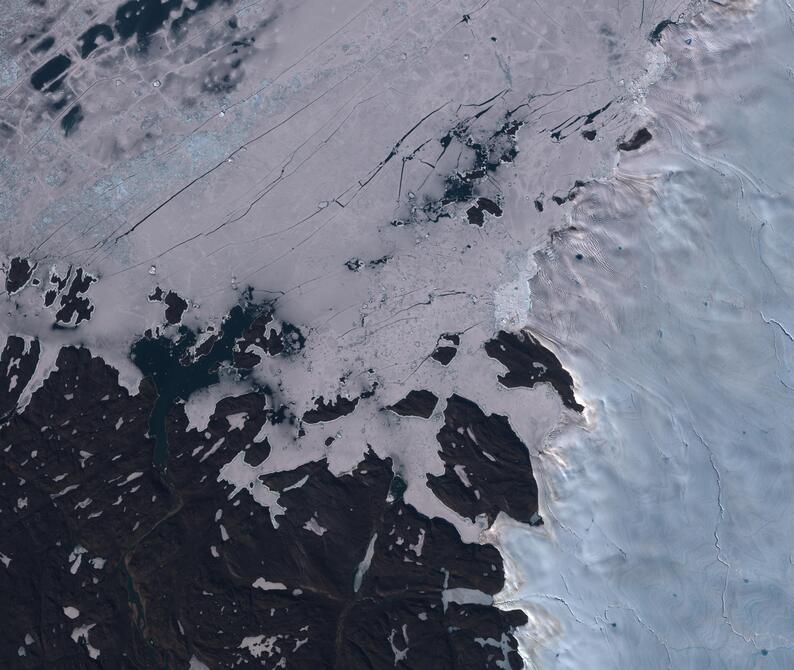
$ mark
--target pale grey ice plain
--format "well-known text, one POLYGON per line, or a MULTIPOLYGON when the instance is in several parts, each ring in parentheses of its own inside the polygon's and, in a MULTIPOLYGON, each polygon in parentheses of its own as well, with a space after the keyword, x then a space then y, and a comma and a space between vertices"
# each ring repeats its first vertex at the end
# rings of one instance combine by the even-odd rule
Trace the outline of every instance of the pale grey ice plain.
POLYGON ((610 178, 592 185, 568 218, 575 226, 535 255, 539 270, 531 281, 532 307, 528 322, 556 342, 563 362, 575 372, 588 413, 584 424, 564 426, 548 438, 540 461, 549 535, 505 525, 499 534, 516 567, 510 597, 532 604, 537 628, 527 631, 526 645, 538 667, 749 668, 792 668, 792 429, 792 329, 791 126, 783 112, 792 103, 792 9, 783 2, 714 4, 665 38, 666 70, 649 90, 641 108, 655 139, 638 156, 621 156, 610 178))
MULTIPOLYGON (((149 328, 173 334, 163 323, 162 305, 146 299, 156 286, 175 291, 190 303, 182 322, 195 329, 218 324, 248 285, 259 298, 277 297, 278 314, 310 334, 302 356, 258 368, 302 414, 317 396, 358 395, 378 381, 379 398, 333 424, 310 426, 297 450, 286 426, 268 429, 274 452, 263 468, 275 471, 325 455, 334 473, 352 469, 368 445, 393 458, 409 484, 405 497, 425 513, 450 518, 467 540, 498 542, 510 567, 508 585, 497 601, 531 615, 520 634, 525 662, 529 668, 788 668, 794 666, 792 586, 792 359, 794 352, 791 173, 794 10, 786 0, 684 3, 646 0, 591 3, 493 0, 475 3, 349 1, 257 3, 217 8, 195 18, 185 39, 158 33, 148 54, 108 42, 84 60, 75 55, 78 34, 115 8, 103 3, 8 4, 0 24, 0 118, 4 121, 0 162, 0 247, 5 261, 16 255, 32 258, 45 285, 50 268, 82 267, 99 279, 87 292, 95 311, 80 327, 52 330, 53 312, 35 286, 7 298, 0 330, 39 338, 51 368, 63 343, 85 343, 117 367, 132 390, 140 379, 127 357, 130 343, 149 328), (490 529, 457 516, 428 491, 425 477, 444 468, 432 444, 444 418, 401 420, 377 409, 431 383, 444 396, 460 392, 488 412, 505 413, 531 452, 545 525, 533 529, 501 519, 490 529), (464 150, 436 163, 440 138, 467 119, 475 141, 491 136, 509 117, 522 121, 515 161, 502 165, 477 187, 504 210, 480 227, 466 223, 465 207, 449 203, 437 223, 421 220, 421 204, 438 201, 448 174, 467 167, 464 150), (503 368, 483 353, 481 344, 498 330, 525 327, 540 335, 574 377, 584 418, 564 409, 549 387, 507 391, 496 381, 503 368), (17 40, 25 25, 35 36, 46 16, 58 50, 72 54, 65 107, 57 110, 27 80, 46 59, 17 40), (442 332, 463 332, 457 365, 442 369, 426 359, 442 332), (230 39, 247 44, 228 86, 216 84, 230 73, 230 39), (643 126, 654 138, 635 152, 616 149, 643 126), (83 119, 66 137, 62 118, 79 103, 83 119), (366 264, 358 273, 344 266, 353 257, 366 264), (664 20, 672 21, 656 40, 648 36, 664 20)), ((231 377, 187 402, 186 411, 198 431, 219 399, 246 389, 231 377)), ((218 475, 233 482, 249 476, 232 461, 218 475)), ((260 490, 257 499, 275 519, 279 502, 260 490)), ((49 370, 41 364, 29 394, 49 370)))

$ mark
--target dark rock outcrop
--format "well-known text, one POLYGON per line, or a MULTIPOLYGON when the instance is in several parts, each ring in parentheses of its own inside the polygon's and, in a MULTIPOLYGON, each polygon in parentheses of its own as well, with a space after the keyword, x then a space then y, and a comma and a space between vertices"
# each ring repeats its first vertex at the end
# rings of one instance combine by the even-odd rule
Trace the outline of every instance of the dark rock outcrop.
POLYGON ((30 380, 38 363, 40 352, 40 345, 38 340, 33 340, 28 344, 20 337, 12 335, 8 337, 0 358, 0 419, 6 415, 15 408, 21 394, 30 380))
POLYGON ((315 400, 315 408, 305 412, 302 418, 305 423, 313 424, 323 422, 328 422, 350 414, 354 411, 359 401, 359 398, 349 399, 337 394, 336 400, 326 400, 321 396, 315 400))
POLYGON ((166 305, 165 316, 167 323, 172 325, 180 323, 183 315, 187 309, 188 305, 187 301, 173 291, 169 291, 165 296, 164 301, 166 305))
POLYGON ((456 355, 458 347, 460 344, 460 335, 452 333, 445 333, 439 337, 436 347, 430 356, 443 365, 448 365, 456 355))
POLYGON ((430 391, 424 390, 411 390, 405 397, 396 403, 385 408, 401 416, 410 416, 423 418, 427 419, 431 416, 438 402, 438 397, 430 391))
POLYGON ((9 295, 15 294, 27 285, 31 278, 35 265, 25 258, 15 257, 11 259, 6 275, 5 288, 9 295))
POLYGON ((490 524, 500 512, 504 512, 516 520, 529 523, 538 511, 537 487, 533 474, 528 450, 512 429, 506 417, 497 414, 487 415, 474 402, 457 395, 449 397, 444 413, 445 424, 436 436, 441 449, 439 453, 446 467, 442 475, 428 475, 428 485, 438 498, 457 513, 473 520, 480 514, 485 514, 490 524))
POLYGON ((156 395, 155 385, 146 378, 133 397, 119 384, 117 372, 84 349, 64 348, 54 370, 21 414, 13 414, 0 429, 0 441, 10 447, 0 452, 0 608, 8 613, 0 640, 2 667, 63 670, 101 667, 140 670, 188 667, 193 659, 211 668, 287 667, 308 670, 322 668, 443 670, 521 668, 513 628, 527 623, 525 614, 482 604, 459 604, 445 599, 445 589, 477 589, 487 597, 503 587, 503 561, 493 546, 464 543, 449 522, 424 516, 401 498, 406 484, 394 474, 391 461, 369 451, 351 472, 335 477, 323 460, 242 480, 270 456, 268 441, 256 442, 268 398, 257 392, 221 400, 204 431, 190 430, 183 406, 175 403, 168 412, 169 468, 154 466, 155 440, 147 435, 156 395), (244 461, 225 478, 218 474, 242 452, 244 461), (258 490, 271 492, 265 504, 258 490))
POLYGON ((573 390, 573 379, 553 353, 547 349, 528 331, 524 330, 519 333, 499 332, 496 338, 485 343, 485 350, 488 356, 497 360, 508 369, 507 374, 498 376, 500 383, 509 388, 522 387, 532 388, 539 383, 550 383, 560 396, 565 406, 578 412, 582 412, 584 407, 576 401, 573 390))
POLYGON ((618 149, 625 152, 634 151, 645 145, 647 143, 652 139, 652 134, 645 128, 641 128, 629 139, 618 144, 618 149))

